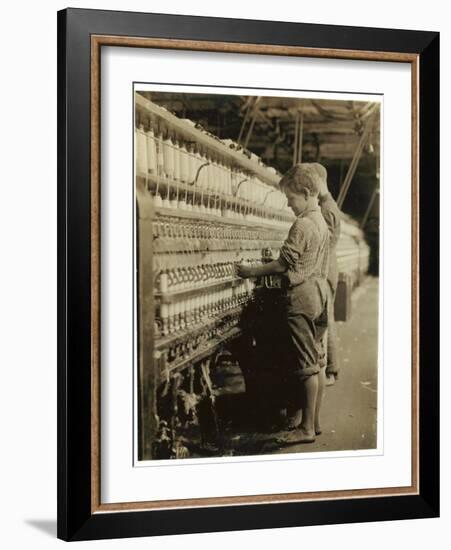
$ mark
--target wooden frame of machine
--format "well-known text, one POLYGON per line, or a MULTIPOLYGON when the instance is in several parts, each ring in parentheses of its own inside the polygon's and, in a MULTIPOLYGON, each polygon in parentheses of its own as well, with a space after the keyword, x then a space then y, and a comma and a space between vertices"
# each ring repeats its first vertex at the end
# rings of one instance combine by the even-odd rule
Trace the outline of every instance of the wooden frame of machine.
MULTIPOLYGON (((264 528, 411 518, 436 517, 439 512, 439 432, 438 289, 439 33, 380 29, 89 10, 69 9, 58 13, 58 443, 58 536, 65 540, 76 540, 264 528), (412 389, 412 478, 410 487, 305 493, 296 493, 105 504, 100 499, 100 150, 100 53, 103 46, 242 53, 409 63, 412 70, 412 389)), ((185 177, 153 179, 150 165, 136 171, 137 234, 152 230, 152 220, 160 218, 163 233, 167 217, 190 224, 190 211, 196 201, 196 217, 209 222, 226 206, 227 230, 246 230, 235 218, 245 210, 249 227, 264 233, 266 218, 283 228, 290 217, 277 201, 265 202, 271 187, 262 189, 258 201, 241 200, 237 193, 220 193, 215 189, 198 192, 190 185, 207 163, 199 161, 194 170, 185 166, 185 177), (177 193, 178 209, 168 208, 171 194, 177 193)), ((140 395, 138 455, 141 459, 152 458, 151 437, 155 432, 152 397, 160 372, 169 370, 164 355, 158 369, 148 370, 142 366, 162 357, 158 349, 181 346, 171 334, 207 306, 188 301, 196 296, 196 287, 183 286, 183 275, 170 290, 163 275, 155 287, 151 257, 139 254, 139 296, 149 296, 150 304, 139 323, 139 386, 148 389, 140 395), (172 305, 180 299, 187 300, 189 315, 182 318, 172 305), (155 331, 142 329, 159 323, 161 341, 155 340, 155 331), (159 309, 159 319, 155 319, 155 303, 159 309), (152 276, 142 277, 147 268, 152 276)), ((219 270, 213 270, 211 286, 229 308, 220 331, 212 332, 212 344, 208 349, 173 351, 173 372, 203 361, 224 339, 233 338, 236 330, 232 308, 241 306, 250 288, 234 279, 224 260, 219 270)), ((253 174, 265 185, 272 186, 279 180, 272 173, 159 108, 140 95, 136 95, 137 133, 141 131, 139 120, 161 119, 181 134, 202 141, 205 146, 230 159, 247 174, 253 174)), ((226 163, 215 163, 216 180, 230 186, 232 174, 226 174, 226 163)), ((272 234, 258 236, 265 241, 281 241, 272 234)), ((356 275, 364 268, 358 264, 356 275)))

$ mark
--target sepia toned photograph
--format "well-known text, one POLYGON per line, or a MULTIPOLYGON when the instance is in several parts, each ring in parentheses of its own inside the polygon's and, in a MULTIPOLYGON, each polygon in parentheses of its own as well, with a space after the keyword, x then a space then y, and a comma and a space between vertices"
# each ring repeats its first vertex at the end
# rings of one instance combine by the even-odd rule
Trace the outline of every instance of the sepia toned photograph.
POLYGON ((438 201, 439 157, 439 34, 430 32, 192 16, 68 9, 58 15, 58 536, 66 541, 278 528, 437 517, 439 513, 438 201))
POLYGON ((135 130, 134 140, 135 268, 135 429, 137 462, 164 460, 318 453, 376 450, 381 430, 379 332, 380 315, 379 296, 381 121, 382 99, 376 96, 304 93, 288 95, 261 89, 262 96, 244 89, 179 92, 135 83, 134 102, 135 130))

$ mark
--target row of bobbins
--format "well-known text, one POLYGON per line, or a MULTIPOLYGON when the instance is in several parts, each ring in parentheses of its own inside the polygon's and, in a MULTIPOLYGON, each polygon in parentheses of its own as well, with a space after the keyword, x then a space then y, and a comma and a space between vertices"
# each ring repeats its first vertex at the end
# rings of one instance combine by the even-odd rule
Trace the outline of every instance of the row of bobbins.
POLYGON ((193 325, 205 323, 210 318, 215 317, 226 312, 243 305, 251 299, 255 283, 249 279, 241 282, 236 286, 210 292, 205 292, 189 296, 170 303, 160 303, 156 328, 157 332, 157 336, 167 336, 189 328, 193 325))
POLYGON ((256 221, 268 218, 285 222, 291 213, 286 204, 286 199, 283 193, 258 179, 255 175, 245 172, 218 155, 192 142, 186 144, 180 139, 174 138, 169 132, 156 134, 150 125, 147 130, 141 123, 136 133, 136 152, 137 174, 149 178, 152 185, 154 202, 156 207, 172 208, 230 218, 236 218, 256 221))

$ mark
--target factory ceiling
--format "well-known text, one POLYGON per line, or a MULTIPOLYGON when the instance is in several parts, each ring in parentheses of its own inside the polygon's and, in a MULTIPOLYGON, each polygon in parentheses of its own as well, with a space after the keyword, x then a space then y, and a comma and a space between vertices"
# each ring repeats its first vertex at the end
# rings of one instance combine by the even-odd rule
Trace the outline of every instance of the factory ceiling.
POLYGON ((291 165, 296 154, 298 159, 322 161, 328 164, 339 161, 349 162, 353 157, 366 124, 371 123, 371 129, 362 156, 378 154, 380 141, 378 104, 369 102, 314 99, 302 99, 279 97, 240 96, 232 95, 161 93, 144 92, 148 99, 165 107, 181 118, 189 118, 220 138, 233 139, 261 157, 268 164, 274 166, 283 172, 291 165), (302 153, 299 152, 299 141, 302 135, 302 153))
POLYGON ((162 92, 151 92, 139 92, 155 103, 164 107, 180 118, 190 120, 217 137, 234 141, 262 158, 264 163, 277 169, 281 173, 285 173, 296 161, 321 162, 328 170, 329 189, 337 200, 343 195, 340 205, 342 209, 364 225, 369 221, 378 231, 379 201, 375 200, 379 187, 380 141, 380 108, 378 103, 364 101, 228 95, 162 92))

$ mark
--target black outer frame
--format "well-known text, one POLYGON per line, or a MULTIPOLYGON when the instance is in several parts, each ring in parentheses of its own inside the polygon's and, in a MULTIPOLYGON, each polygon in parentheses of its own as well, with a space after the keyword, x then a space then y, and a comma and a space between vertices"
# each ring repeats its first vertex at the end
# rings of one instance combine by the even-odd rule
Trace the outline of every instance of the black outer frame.
POLYGON ((439 33, 431 32, 337 26, 77 9, 58 11, 58 537, 65 540, 81 540, 220 531, 435 517, 439 515, 439 192, 439 33), (199 508, 105 513, 91 514, 91 314, 90 141, 90 38, 92 34, 263 44, 418 54, 420 58, 419 99, 419 225, 420 229, 419 322, 420 359, 419 464, 420 495, 287 503, 241 505, 199 508), (427 376, 420 376, 427 369, 427 376))

